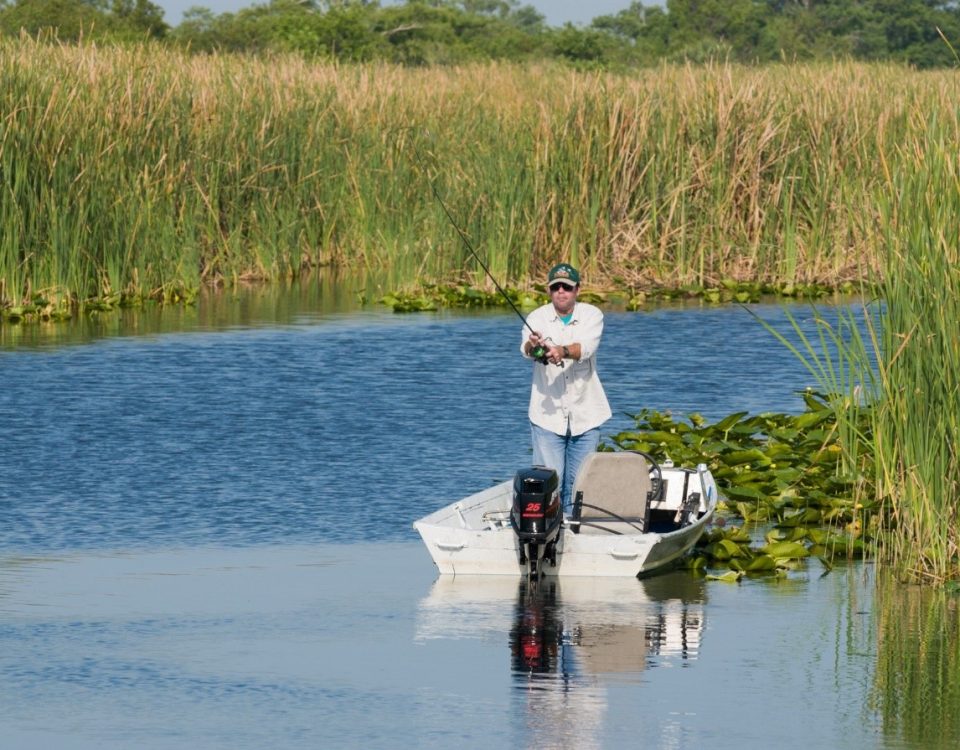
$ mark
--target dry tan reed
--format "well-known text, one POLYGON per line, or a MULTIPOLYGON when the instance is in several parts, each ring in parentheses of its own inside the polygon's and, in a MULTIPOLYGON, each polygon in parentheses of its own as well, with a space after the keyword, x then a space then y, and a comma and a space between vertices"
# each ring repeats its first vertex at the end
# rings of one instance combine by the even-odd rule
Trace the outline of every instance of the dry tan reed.
POLYGON ((837 283, 879 268, 882 227, 876 204, 891 171, 909 162, 900 145, 909 141, 925 150, 925 121, 915 113, 938 111, 957 132, 954 73, 917 73, 897 66, 847 64, 743 68, 735 66, 664 67, 629 76, 578 73, 556 67, 491 64, 430 70, 314 64, 295 57, 186 56, 160 47, 51 46, 20 39, 0 41, 0 166, 5 184, 0 203, 0 273, 7 305, 43 288, 66 287, 77 297, 163 292, 250 277, 281 278, 317 264, 416 270, 436 278, 476 271, 430 194, 432 179, 500 278, 522 284, 558 257, 584 265, 593 281, 642 286, 713 285, 723 279, 837 283))

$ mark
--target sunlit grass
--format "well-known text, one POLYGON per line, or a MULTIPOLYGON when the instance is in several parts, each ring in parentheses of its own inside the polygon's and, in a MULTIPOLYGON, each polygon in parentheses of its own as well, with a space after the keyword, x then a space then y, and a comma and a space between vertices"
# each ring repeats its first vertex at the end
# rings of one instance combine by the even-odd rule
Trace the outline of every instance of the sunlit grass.
POLYGON ((882 229, 882 265, 879 301, 864 308, 863 316, 851 310, 833 325, 819 318, 820 342, 811 342, 797 329, 802 345, 793 351, 802 358, 821 387, 833 394, 846 472, 859 476, 859 496, 881 502, 883 522, 878 538, 883 557, 905 581, 938 583, 960 579, 960 453, 956 442, 960 425, 960 253, 960 168, 956 152, 949 153, 948 145, 957 141, 956 125, 951 118, 916 110, 912 116, 924 125, 922 139, 916 135, 901 144, 899 162, 890 169, 885 193, 878 197, 878 224, 882 229), (869 407, 868 427, 864 427, 859 415, 869 407))
POLYGON ((917 164, 901 146, 909 141, 928 157, 948 159, 954 150, 947 139, 928 139, 928 123, 915 112, 940 112, 942 129, 957 131, 951 72, 920 73, 885 65, 663 67, 628 77, 496 64, 434 70, 312 64, 293 57, 186 56, 160 47, 57 46, 10 39, 0 41, 0 304, 19 305, 39 292, 82 299, 133 296, 178 299, 204 284, 294 277, 305 267, 335 264, 352 270, 394 268, 402 278, 478 278, 478 270, 430 192, 431 179, 500 281, 523 285, 560 256, 586 268, 590 282, 637 288, 691 284, 715 288, 723 279, 834 284, 882 267, 885 237, 877 201, 893 171, 908 172, 917 164), (425 156, 426 172, 412 155, 415 148, 425 156))
POLYGON ((884 543, 896 565, 914 580, 960 578, 960 451, 956 442, 960 427, 960 338, 957 333, 960 314, 960 175, 957 153, 926 151, 927 142, 957 143, 954 123, 944 123, 937 112, 924 118, 928 135, 926 142, 910 141, 904 147, 913 164, 892 173, 890 198, 882 204, 886 255, 885 306, 880 328, 874 331, 874 348, 880 353, 878 370, 879 402, 873 441, 878 495, 887 502, 893 528, 884 543))

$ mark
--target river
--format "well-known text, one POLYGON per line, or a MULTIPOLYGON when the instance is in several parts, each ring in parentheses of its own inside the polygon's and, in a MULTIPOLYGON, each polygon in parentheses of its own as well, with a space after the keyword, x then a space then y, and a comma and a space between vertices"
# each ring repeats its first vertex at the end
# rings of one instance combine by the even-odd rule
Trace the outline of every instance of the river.
MULTIPOLYGON (((526 410, 530 365, 519 357, 520 321, 504 312, 397 315, 326 294, 296 304, 222 300, 213 308, 152 316, 145 312, 82 325, 7 332, 0 342, 0 468, 0 748, 163 748, 630 747, 920 748, 956 746, 958 693, 941 693, 936 705, 912 699, 879 649, 897 594, 877 608, 872 564, 841 565, 827 574, 815 561, 781 581, 760 578, 731 585, 676 572, 643 581, 565 581, 530 593, 516 580, 439 579, 410 522, 441 505, 500 481, 530 460, 526 410)), ((646 407, 718 418, 735 411, 801 411, 795 391, 812 384, 806 371, 741 307, 676 306, 635 313, 609 311, 598 366, 616 416, 603 428, 606 435, 632 426, 628 415, 646 407)), ((928 618, 900 624, 905 642, 931 639, 928 618)), ((784 333, 791 330, 782 306, 750 306, 784 333)), ((956 634, 956 601, 946 596, 935 605, 948 633, 956 634)), ((955 636, 936 647, 957 666, 955 636)), ((812 330, 809 307, 791 309, 812 330)), ((932 669, 919 657, 913 671, 932 669)))

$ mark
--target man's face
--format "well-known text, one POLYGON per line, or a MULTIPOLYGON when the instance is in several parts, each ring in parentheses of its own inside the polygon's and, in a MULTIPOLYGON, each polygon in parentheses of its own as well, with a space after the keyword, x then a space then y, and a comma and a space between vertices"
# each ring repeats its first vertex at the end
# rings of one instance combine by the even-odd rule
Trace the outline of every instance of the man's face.
POLYGON ((574 285, 564 282, 558 282, 549 287, 551 300, 557 313, 564 316, 573 310, 579 290, 579 285, 574 285))

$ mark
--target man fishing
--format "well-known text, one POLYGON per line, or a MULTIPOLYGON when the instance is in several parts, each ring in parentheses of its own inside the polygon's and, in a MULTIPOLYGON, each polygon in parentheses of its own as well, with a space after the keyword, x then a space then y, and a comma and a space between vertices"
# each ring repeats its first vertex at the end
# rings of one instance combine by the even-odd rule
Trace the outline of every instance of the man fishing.
POLYGON ((595 358, 603 330, 603 314, 596 306, 576 301, 580 287, 580 273, 569 264, 561 263, 549 270, 547 285, 551 302, 533 311, 527 318, 521 343, 523 357, 535 359, 529 408, 534 463, 554 469, 558 474, 564 511, 569 514, 572 508, 572 492, 579 468, 587 456, 596 450, 599 443, 599 428, 612 414, 597 372, 595 358))

